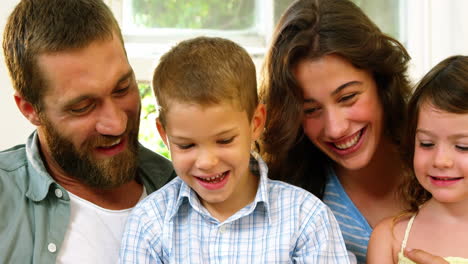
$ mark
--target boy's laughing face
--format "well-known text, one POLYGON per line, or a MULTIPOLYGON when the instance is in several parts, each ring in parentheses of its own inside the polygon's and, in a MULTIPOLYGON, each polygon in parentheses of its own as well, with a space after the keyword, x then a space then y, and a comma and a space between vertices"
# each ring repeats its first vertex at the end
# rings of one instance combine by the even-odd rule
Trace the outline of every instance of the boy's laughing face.
POLYGON ((251 145, 261 134, 265 119, 265 108, 262 104, 257 107, 250 121, 245 111, 241 111, 231 103, 223 103, 206 106, 195 104, 172 102, 166 115, 166 123, 164 128, 158 120, 157 126, 162 138, 169 148, 174 167, 179 177, 197 193, 203 205, 209 210, 212 215, 220 220, 225 219, 249 203, 254 199, 257 190, 258 180, 249 170, 249 164, 251 145))

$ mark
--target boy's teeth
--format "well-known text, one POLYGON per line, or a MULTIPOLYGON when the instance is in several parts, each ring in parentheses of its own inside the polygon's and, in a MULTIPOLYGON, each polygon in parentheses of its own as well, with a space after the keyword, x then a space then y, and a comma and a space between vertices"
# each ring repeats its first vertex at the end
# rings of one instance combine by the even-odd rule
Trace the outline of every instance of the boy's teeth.
POLYGON ((226 174, 227 173, 221 173, 217 175, 216 176, 204 178, 199 178, 202 179, 204 181, 209 182, 216 181, 214 180, 219 180, 223 179, 226 174))
POLYGON ((361 134, 361 132, 360 132, 352 138, 347 141, 343 143, 338 144, 334 143, 334 146, 338 148, 339 149, 343 150, 349 148, 353 146, 357 143, 360 138, 361 134))

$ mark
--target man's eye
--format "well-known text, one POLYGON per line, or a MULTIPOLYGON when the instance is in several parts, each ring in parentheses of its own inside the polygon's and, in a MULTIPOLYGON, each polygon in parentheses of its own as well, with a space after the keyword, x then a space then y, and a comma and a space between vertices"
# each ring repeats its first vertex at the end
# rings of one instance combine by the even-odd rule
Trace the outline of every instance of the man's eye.
POLYGON ((233 142, 233 141, 235 137, 231 137, 231 138, 223 140, 220 140, 216 142, 219 144, 228 144, 232 142, 233 142))
POLYGON ((129 90, 130 86, 126 86, 126 87, 115 90, 114 93, 115 94, 119 96, 125 95, 129 90))
POLYGON ((87 112, 93 108, 94 104, 88 104, 82 107, 79 107, 71 108, 70 111, 71 112, 74 114, 83 114, 87 112))

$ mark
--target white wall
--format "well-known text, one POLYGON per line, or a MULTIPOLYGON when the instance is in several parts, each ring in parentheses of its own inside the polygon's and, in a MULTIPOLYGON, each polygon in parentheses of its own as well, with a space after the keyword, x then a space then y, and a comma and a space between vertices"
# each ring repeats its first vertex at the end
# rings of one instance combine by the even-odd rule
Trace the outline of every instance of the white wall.
POLYGON ((410 70, 410 75, 413 80, 419 80, 425 73, 442 60, 452 55, 468 55, 468 19, 466 15, 466 10, 468 10, 468 0, 405 0, 402 12, 407 21, 403 25, 406 36, 405 44, 412 58, 410 70))
MULTIPOLYGON (((24 116, 18 110, 14 101, 13 96, 14 91, 12 87, 6 66, 4 62, 3 49, 0 53, 0 114, 1 118, 0 141, 0 150, 25 142, 27 137, 34 129, 34 128, 24 116)), ((0 17, 0 44, 3 40, 3 33, 7 17, 19 0, 1 0, 0 17)))
MULTIPOLYGON (((410 74, 413 80, 417 80, 433 66, 445 57, 456 54, 468 55, 468 20, 465 13, 468 8, 468 0, 403 0, 404 6, 401 14, 408 18, 403 24, 403 30, 407 33, 404 41, 413 60, 410 70, 410 74)), ((4 65, 3 50, 0 54, 0 110, 1 116, 0 143, 0 150, 20 143, 24 143, 26 138, 34 128, 20 113, 17 109, 12 96, 13 92, 5 64, 4 65)), ((1 0, 0 15, 0 42, 3 35, 4 26, 9 13, 20 0, 1 0)), ((148 68, 148 65, 139 65, 137 58, 130 58, 136 71, 140 67, 148 68)))

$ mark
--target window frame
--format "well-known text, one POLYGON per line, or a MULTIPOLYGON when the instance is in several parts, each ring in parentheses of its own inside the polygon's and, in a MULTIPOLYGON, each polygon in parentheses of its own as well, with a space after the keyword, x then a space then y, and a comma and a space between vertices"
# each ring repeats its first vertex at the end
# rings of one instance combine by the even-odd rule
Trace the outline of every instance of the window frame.
POLYGON ((259 65, 266 51, 268 43, 274 28, 274 11, 273 4, 274 0, 256 0, 255 24, 252 28, 244 30, 233 30, 189 29, 157 28, 159 29, 141 29, 143 30, 132 29, 130 32, 125 25, 127 15, 123 12, 131 12, 131 0, 104 0, 111 9, 120 25, 130 63, 134 69, 137 80, 142 81, 147 81, 151 80, 151 75, 159 57, 170 49, 174 45, 179 42, 186 39, 202 35, 227 38, 239 44, 244 47, 259 65))

